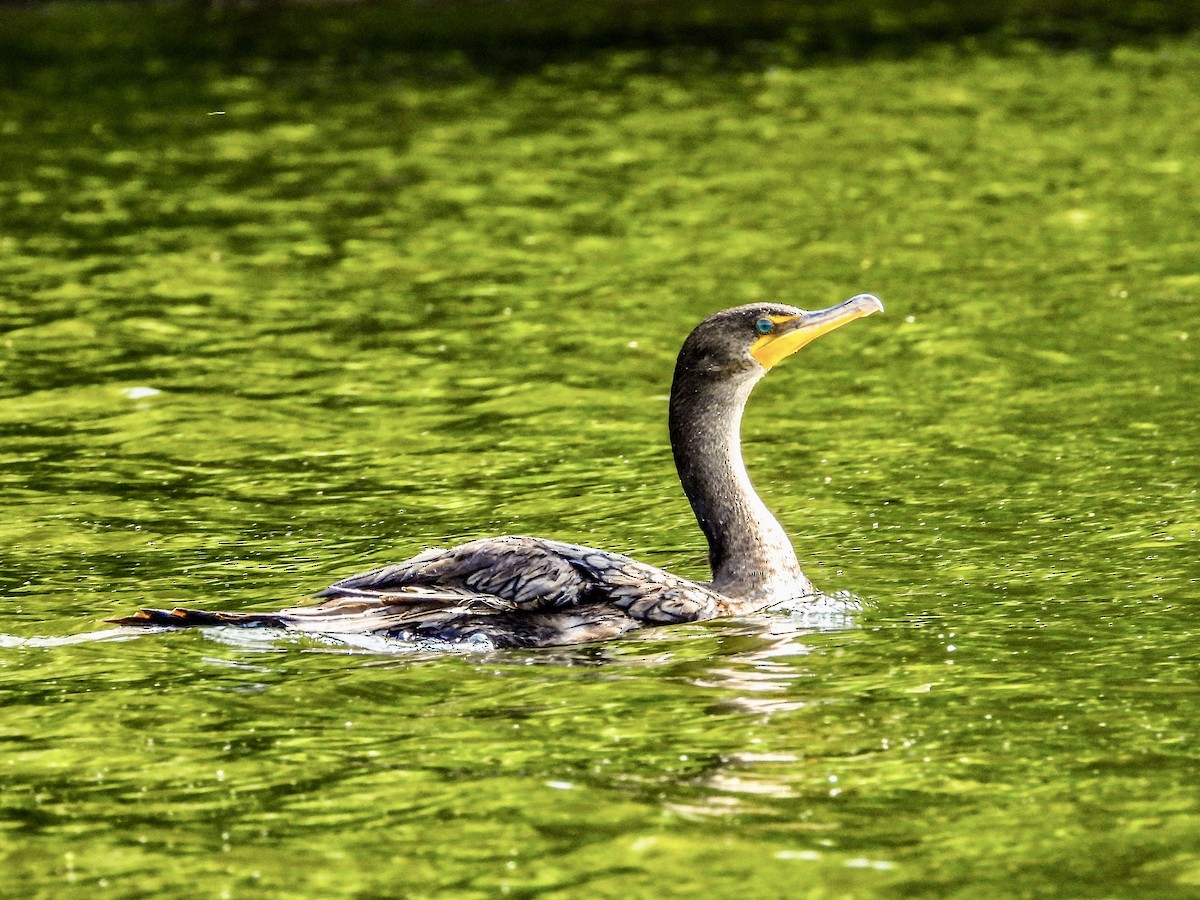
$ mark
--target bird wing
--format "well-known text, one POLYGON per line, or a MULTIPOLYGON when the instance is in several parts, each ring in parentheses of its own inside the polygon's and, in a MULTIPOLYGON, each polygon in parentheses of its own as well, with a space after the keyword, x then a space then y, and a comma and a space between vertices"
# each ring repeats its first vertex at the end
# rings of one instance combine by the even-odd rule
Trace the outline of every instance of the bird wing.
MULTIPOLYGON (((307 609, 329 613, 331 603, 343 606, 357 600, 368 605, 413 606, 413 617, 427 616, 435 610, 463 612, 561 610, 597 602, 608 603, 631 617, 649 623, 661 624, 710 618, 720 614, 722 597, 704 586, 624 556, 564 542, 521 536, 509 536, 471 541, 452 548, 428 550, 408 560, 344 579, 316 595, 327 602, 307 609)), ((286 611, 289 615, 299 615, 305 607, 286 611)))
POLYGON ((566 606, 577 603, 588 586, 577 570, 545 541, 537 538, 508 536, 471 541, 448 549, 430 549, 405 561, 343 579, 315 596, 323 598, 380 598, 395 603, 427 603, 439 592, 449 592, 447 599, 457 601, 465 594, 476 594, 483 605, 493 608, 535 609, 566 606))
POLYGON ((212 612, 188 609, 149 609, 112 621, 129 625, 278 627, 333 634, 402 633, 431 636, 459 635, 484 622, 493 622, 502 634, 533 633, 539 628, 555 634, 573 629, 602 629, 589 637, 615 635, 639 624, 667 624, 706 619, 727 613, 728 600, 706 587, 627 557, 574 544, 537 538, 512 536, 472 541, 452 548, 428 550, 406 561, 343 579, 317 595, 324 602, 267 613, 212 612))
POLYGON ((633 618, 649 624, 667 624, 708 619, 724 614, 727 599, 704 585, 675 575, 627 556, 578 545, 554 541, 544 541, 594 585, 588 599, 601 599, 633 618))

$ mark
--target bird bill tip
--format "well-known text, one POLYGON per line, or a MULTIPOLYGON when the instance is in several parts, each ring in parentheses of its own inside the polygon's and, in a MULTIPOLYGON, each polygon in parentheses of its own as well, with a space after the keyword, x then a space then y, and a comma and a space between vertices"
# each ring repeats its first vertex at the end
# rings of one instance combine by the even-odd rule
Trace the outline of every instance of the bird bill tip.
POLYGON ((881 299, 876 295, 869 293, 863 293, 854 296, 847 301, 848 304, 853 304, 862 310, 861 315, 869 315, 876 312, 884 312, 885 308, 881 299))

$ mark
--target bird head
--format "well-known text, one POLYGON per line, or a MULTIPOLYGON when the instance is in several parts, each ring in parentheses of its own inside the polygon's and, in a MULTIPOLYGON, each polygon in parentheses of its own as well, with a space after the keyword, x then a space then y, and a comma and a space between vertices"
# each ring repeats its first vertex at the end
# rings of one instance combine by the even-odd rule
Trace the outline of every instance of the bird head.
POLYGON ((780 304, 750 304, 721 311, 706 318, 689 335, 680 354, 680 363, 696 374, 707 373, 718 376, 749 375, 756 379, 781 361, 817 338, 853 320, 883 310, 883 303, 872 294, 859 294, 840 304, 824 309, 811 311, 780 304))

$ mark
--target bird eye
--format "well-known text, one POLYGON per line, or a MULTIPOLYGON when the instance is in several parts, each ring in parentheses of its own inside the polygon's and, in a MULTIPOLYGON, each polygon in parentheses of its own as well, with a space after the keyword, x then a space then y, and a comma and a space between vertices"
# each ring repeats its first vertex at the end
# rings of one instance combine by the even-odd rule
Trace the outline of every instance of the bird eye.
POLYGON ((755 328, 758 333, 762 335, 768 334, 774 330, 775 324, 768 318, 764 317, 757 320, 755 324, 755 328))

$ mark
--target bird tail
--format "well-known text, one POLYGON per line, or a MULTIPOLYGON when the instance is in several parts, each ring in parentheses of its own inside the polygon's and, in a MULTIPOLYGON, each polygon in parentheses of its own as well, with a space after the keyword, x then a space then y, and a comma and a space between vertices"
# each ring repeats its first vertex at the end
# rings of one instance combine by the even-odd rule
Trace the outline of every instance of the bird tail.
POLYGON ((284 628, 287 624, 285 617, 278 614, 215 612, 178 608, 168 610, 147 608, 140 610, 133 615, 105 620, 111 623, 130 626, 153 626, 178 628, 229 625, 245 627, 265 627, 284 628))

